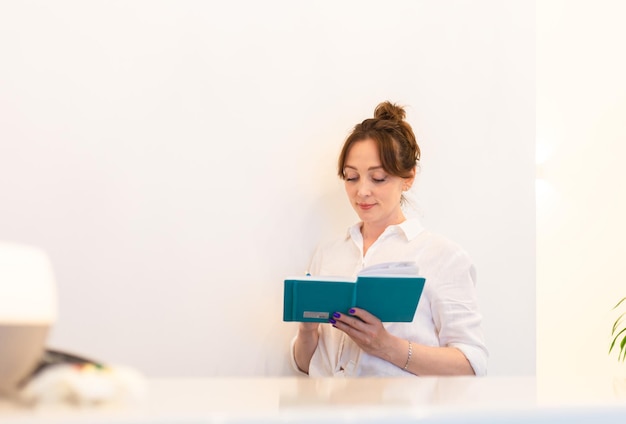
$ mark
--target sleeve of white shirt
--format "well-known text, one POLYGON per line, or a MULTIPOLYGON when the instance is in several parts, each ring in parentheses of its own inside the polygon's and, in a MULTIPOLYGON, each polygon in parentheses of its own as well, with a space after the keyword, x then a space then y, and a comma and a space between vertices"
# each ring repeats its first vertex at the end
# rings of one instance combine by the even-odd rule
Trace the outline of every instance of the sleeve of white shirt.
POLYGON ((441 264, 440 271, 436 279, 438 285, 433 291, 432 310, 434 323, 438 330, 440 345, 459 349, 466 357, 470 363, 477 377, 486 375, 488 353, 484 341, 484 337, 481 326, 482 316, 479 312, 475 286, 476 282, 476 273, 475 268, 466 252, 461 249, 448 255, 441 264))

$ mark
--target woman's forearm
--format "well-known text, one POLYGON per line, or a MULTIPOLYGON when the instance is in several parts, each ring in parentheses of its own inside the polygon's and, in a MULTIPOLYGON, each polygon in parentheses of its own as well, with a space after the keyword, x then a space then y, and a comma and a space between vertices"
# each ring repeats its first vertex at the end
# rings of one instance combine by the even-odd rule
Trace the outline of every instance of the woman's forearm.
POLYGON ((311 359, 317 347, 319 338, 318 327, 310 328, 311 327, 303 328, 301 326, 298 331, 297 337, 294 344, 294 358, 298 367, 302 372, 309 373, 309 367, 311 359))
POLYGON ((475 375, 474 371, 470 363, 465 356, 459 349, 452 347, 434 347, 418 344, 412 341, 409 348, 409 341, 402 339, 398 339, 391 345, 387 358, 383 358, 403 369, 414 374, 423 376, 432 375, 442 376, 445 375, 475 375))

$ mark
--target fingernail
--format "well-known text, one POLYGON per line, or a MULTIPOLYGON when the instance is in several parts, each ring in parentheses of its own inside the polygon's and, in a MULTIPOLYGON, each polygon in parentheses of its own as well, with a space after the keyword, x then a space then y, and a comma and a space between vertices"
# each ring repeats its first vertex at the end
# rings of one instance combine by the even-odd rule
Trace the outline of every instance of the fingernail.
POLYGON ((335 324, 336 322, 337 321, 332 318, 330 318, 329 321, 330 323, 335 324))
POLYGON ((333 315, 335 318, 339 318, 341 316, 340 313, 336 312, 334 312, 333 315))
POLYGON ((355 313, 355 309, 351 308, 349 311, 350 314, 354 314, 355 313))

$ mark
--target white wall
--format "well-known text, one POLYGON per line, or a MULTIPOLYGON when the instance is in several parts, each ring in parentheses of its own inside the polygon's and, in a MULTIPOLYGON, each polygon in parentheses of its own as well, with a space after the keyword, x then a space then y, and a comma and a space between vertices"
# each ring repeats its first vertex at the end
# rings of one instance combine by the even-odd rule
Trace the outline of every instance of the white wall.
POLYGON ((611 327, 617 316, 613 306, 626 295, 626 286, 623 276, 626 204, 626 169, 623 164, 626 151, 626 58, 624 54, 626 2, 604 1, 559 1, 537 2, 537 148, 542 175, 537 188, 537 348, 537 373, 543 377, 576 375, 584 378, 593 375, 610 377, 619 370, 623 373, 625 364, 617 362, 616 354, 608 355, 611 327))
POLYGON ((295 327, 282 322, 282 277, 303 272, 318 239, 339 232, 356 220, 335 174, 335 160, 343 140, 354 124, 371 115, 377 102, 388 99, 408 106, 408 118, 417 132, 423 153, 419 203, 426 226, 462 244, 476 260, 487 341, 491 352, 491 375, 535 373, 534 59, 534 4, 524 1, 315 1, 249 1, 238 2, 168 1, 95 2, 69 1, 4 2, 0 4, 0 238, 42 247, 52 256, 60 292, 60 317, 49 340, 51 346, 134 367, 152 376, 219 375, 269 375, 286 373, 287 343, 295 327))

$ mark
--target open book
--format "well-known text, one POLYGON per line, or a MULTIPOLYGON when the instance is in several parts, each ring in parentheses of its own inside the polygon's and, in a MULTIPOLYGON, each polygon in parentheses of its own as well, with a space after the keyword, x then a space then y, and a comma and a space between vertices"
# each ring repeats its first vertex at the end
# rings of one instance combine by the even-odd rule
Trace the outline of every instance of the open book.
POLYGON ((314 322, 327 322, 334 312, 348 313, 349 309, 355 306, 366 310, 379 318, 382 322, 412 322, 425 282, 424 278, 418 276, 418 268, 414 262, 388 262, 367 267, 360 271, 355 280, 340 277, 314 276, 292 277, 284 280, 284 300, 283 321, 314 322))

